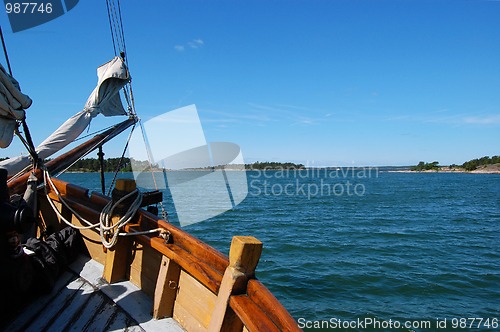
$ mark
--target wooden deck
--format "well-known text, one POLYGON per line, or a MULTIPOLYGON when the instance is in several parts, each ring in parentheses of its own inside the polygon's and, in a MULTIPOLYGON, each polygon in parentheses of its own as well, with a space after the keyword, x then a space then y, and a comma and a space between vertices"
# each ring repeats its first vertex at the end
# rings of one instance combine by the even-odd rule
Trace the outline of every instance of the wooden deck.
POLYGON ((12 322, 5 327, 5 331, 145 331, 185 331, 172 317, 154 321, 151 314, 152 300, 137 287, 130 282, 120 282, 108 285, 102 278, 103 266, 89 258, 81 256, 69 269, 60 276, 51 293, 40 297, 24 309, 22 313, 12 322))
MULTIPOLYGON (((94 230, 80 230, 86 250, 93 260, 80 258, 60 279, 52 293, 40 298, 27 308, 16 320, 6 327, 6 331, 182 331, 225 331, 244 332, 301 331, 296 322, 283 306, 263 284, 255 278, 255 269, 262 251, 262 242, 251 236, 233 236, 228 257, 184 231, 148 212, 140 209, 131 223, 125 226, 123 230, 130 233, 160 228, 169 234, 168 240, 155 235, 143 234, 121 239, 112 250, 103 251, 99 234, 94 230)), ((96 193, 89 193, 88 189, 53 178, 53 182, 58 191, 52 189, 47 197, 41 191, 39 196, 40 218, 43 225, 56 231, 65 226, 49 204, 48 198, 65 218, 78 226, 83 226, 76 213, 88 220, 99 220, 102 209, 109 202, 109 198, 96 193)))

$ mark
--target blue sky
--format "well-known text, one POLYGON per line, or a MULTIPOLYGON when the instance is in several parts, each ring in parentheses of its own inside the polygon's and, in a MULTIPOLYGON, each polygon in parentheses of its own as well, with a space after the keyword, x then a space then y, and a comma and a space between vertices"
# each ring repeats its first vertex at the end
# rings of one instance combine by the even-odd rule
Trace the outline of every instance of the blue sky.
MULTIPOLYGON (((145 120, 178 107, 196 104, 208 141, 226 141, 240 144, 246 161, 292 161, 312 165, 413 165, 421 160, 460 164, 469 159, 500 153, 500 1, 462 0, 360 0, 150 1, 122 2, 122 11, 129 60, 138 115, 145 120)), ((19 80, 24 91, 35 100, 28 112, 28 120, 35 143, 39 143, 67 118, 81 109, 96 83, 95 68, 114 56, 108 24, 105 1, 86 0, 58 19, 23 32, 11 33, 5 12, 0 15, 15 78, 19 80)), ((120 155, 122 141, 105 149, 108 157, 120 155)), ((12 156, 24 150, 16 142, 9 150, 0 152, 0 156, 12 156)), ((109 123, 107 119, 95 119, 91 131, 109 123)))

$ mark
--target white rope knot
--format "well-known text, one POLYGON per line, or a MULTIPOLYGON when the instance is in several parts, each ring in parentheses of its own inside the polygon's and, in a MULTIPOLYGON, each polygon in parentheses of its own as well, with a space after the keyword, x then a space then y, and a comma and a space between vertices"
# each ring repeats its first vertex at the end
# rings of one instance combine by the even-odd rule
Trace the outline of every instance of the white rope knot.
POLYGON ((140 207, 142 202, 142 195, 138 189, 135 189, 115 202, 112 201, 108 202, 101 212, 100 217, 100 231, 101 241, 104 247, 108 248, 112 248, 116 243, 120 232, 123 227, 130 222, 140 207), (111 223, 111 219, 114 211, 119 205, 127 199, 134 195, 138 195, 130 205, 128 209, 122 217, 114 224, 111 223), (110 240, 107 239, 111 236, 110 240))
POLYGON ((168 244, 171 238, 171 232, 167 230, 162 228, 158 228, 159 234, 158 236, 164 239, 166 245, 167 244, 168 244))

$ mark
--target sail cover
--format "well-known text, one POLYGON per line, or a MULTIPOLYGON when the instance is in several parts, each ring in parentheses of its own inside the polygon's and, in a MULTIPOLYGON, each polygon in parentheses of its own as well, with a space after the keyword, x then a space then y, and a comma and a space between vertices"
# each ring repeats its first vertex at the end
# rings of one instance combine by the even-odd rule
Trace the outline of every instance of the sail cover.
POLYGON ((4 67, 0 64, 0 147, 5 148, 9 146, 12 141, 15 128, 16 128, 16 120, 20 120, 24 119, 25 115, 24 109, 29 108, 33 101, 25 94, 21 93, 19 83, 10 75, 6 71, 4 67))
MULTIPOLYGON (((116 57, 97 69, 98 79, 98 83, 96 87, 89 97, 83 110, 74 115, 65 122, 53 133, 38 146, 36 150, 40 158, 45 159, 66 146, 81 134, 90 123, 91 119, 101 113, 105 116, 126 115, 119 94, 120 89, 130 81, 129 73, 125 64, 120 57, 116 57)), ((6 168, 10 174, 14 174, 20 171, 30 164, 30 160, 29 156, 20 156, 0 162, 0 167, 6 168)))

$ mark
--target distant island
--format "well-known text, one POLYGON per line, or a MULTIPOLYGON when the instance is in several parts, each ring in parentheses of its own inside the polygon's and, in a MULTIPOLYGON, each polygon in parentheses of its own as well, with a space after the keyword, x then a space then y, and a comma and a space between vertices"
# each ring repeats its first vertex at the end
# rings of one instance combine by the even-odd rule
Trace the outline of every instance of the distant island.
MULTIPOLYGON (((409 168, 412 172, 461 172, 484 173, 500 173, 500 156, 497 155, 492 157, 487 156, 467 161, 460 165, 453 164, 448 166, 439 165, 438 161, 427 162, 421 161, 416 165, 409 168)), ((162 170, 159 166, 154 164, 150 166, 147 161, 139 161, 128 158, 109 158, 104 160, 104 172, 114 172, 117 170, 124 172, 131 172, 133 163, 135 169, 146 169, 151 167, 155 170, 162 170)), ((245 164, 243 169, 250 170, 296 170, 307 168, 302 164, 287 162, 262 162, 258 161, 253 163, 245 164)), ((98 158, 85 158, 75 163, 68 171, 77 172, 95 172, 100 171, 100 164, 98 158)), ((242 170, 244 165, 228 165, 222 166, 196 168, 200 170, 219 169, 229 169, 242 170)))
POLYGON ((281 163, 283 162, 261 162, 257 161, 257 162, 250 164, 245 164, 245 169, 252 170, 286 170, 305 169, 305 166, 302 164, 297 164, 289 162, 281 163))
MULTIPOLYGON (((438 161, 427 162, 421 161, 416 165, 412 166, 398 167, 400 170, 389 170, 392 172, 457 172, 483 173, 491 173, 500 174, 500 156, 492 156, 494 157, 485 156, 485 157, 469 160, 460 165, 453 164, 448 166, 441 166, 438 161)), ((218 169, 235 170, 295 170, 306 169, 305 165, 289 162, 257 162, 248 164, 232 165, 223 165, 186 169, 187 170, 214 170, 218 169)), ((124 172, 132 172, 132 163, 135 169, 152 169, 154 171, 160 171, 163 169, 156 164, 151 165, 146 161, 139 161, 128 158, 108 158, 104 160, 104 172, 111 172, 119 171, 124 172)), ((78 161, 67 170, 70 172, 100 172, 100 160, 96 158, 86 158, 78 161)), ((338 167, 327 167, 327 169, 335 169, 338 167)), ((1 161, 9 158, 0 158, 1 161)))
POLYGON ((420 161, 418 165, 410 167, 410 170, 416 172, 461 172, 484 173, 500 173, 500 156, 494 156, 492 157, 486 156, 481 158, 469 160, 460 165, 453 164, 448 166, 440 166, 438 161, 428 162, 420 161))
MULTIPOLYGON (((187 169, 185 170, 200 170, 229 169, 240 170, 244 169, 249 170, 286 170, 305 169, 305 165, 288 162, 261 162, 257 161, 256 163, 235 165, 232 164, 226 165, 211 166, 187 169)), ((153 169, 153 171, 160 171, 163 169, 156 164, 151 165, 146 161, 139 161, 128 158, 108 158, 104 160, 104 172, 114 172, 118 170, 122 172, 132 172, 132 164, 135 169, 153 169)), ((95 158, 85 158, 78 161, 69 168, 68 169, 69 172, 98 172, 101 170, 99 159, 95 158)), ((10 158, 0 158, 0 161, 5 160, 10 158)))
MULTIPOLYGON (((297 164, 289 162, 282 163, 278 162, 258 162, 242 165, 229 165, 209 167, 202 167, 194 169, 186 169, 189 170, 200 170, 229 169, 240 170, 244 169, 249 170, 271 170, 294 169, 305 169, 304 164, 297 164)), ((149 165, 148 161, 139 161, 128 158, 108 158, 104 160, 104 172, 114 172, 118 170, 122 172, 132 172, 132 164, 135 169, 153 169, 153 171, 160 171, 163 169, 156 164, 149 165)), ((98 172, 101 170, 99 159, 95 158, 85 158, 78 161, 68 169, 68 172, 98 172)), ((9 158, 0 158, 1 161, 9 158)))
MULTIPOLYGON (((132 172, 132 166, 130 158, 112 158, 108 158, 104 160, 104 172, 114 172, 118 170, 124 172, 132 172)), ((70 172, 99 172, 101 168, 100 169, 100 164, 99 159, 95 158, 86 158, 78 161, 67 170, 70 172)), ((141 169, 147 168, 149 164, 146 162, 140 162, 143 164, 141 169)))

